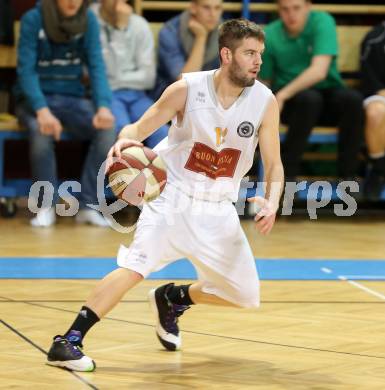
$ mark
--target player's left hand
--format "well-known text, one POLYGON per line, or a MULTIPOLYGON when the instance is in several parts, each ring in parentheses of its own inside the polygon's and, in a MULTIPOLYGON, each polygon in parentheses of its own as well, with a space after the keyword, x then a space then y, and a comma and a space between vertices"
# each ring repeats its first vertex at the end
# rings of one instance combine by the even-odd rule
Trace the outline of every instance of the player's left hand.
POLYGON ((110 148, 109 153, 108 151, 105 167, 105 173, 107 174, 109 170, 109 168, 113 165, 114 161, 114 159, 118 159, 118 161, 121 157, 121 151, 126 148, 132 146, 136 146, 143 147, 144 145, 140 142, 136 140, 124 138, 121 138, 116 141, 114 145, 110 148))
POLYGON ((109 130, 113 128, 115 119, 109 108, 104 107, 100 107, 97 111, 93 118, 93 126, 97 129, 102 129, 109 130))
POLYGON ((248 201, 254 203, 258 206, 259 210, 254 218, 255 224, 256 227, 261 234, 265 235, 269 234, 275 222, 277 208, 268 200, 262 197, 258 196, 252 198, 248 198, 248 201))

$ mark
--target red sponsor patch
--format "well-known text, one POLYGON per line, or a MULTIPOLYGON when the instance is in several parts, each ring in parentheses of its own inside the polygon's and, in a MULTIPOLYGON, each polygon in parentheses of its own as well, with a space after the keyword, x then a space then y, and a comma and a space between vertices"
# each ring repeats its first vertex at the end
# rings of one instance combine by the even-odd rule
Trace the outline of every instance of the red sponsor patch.
POLYGON ((233 177, 241 152, 240 150, 230 148, 226 148, 218 152, 204 144, 196 142, 192 149, 188 160, 185 166, 185 168, 194 172, 203 174, 215 180, 219 177, 233 177))

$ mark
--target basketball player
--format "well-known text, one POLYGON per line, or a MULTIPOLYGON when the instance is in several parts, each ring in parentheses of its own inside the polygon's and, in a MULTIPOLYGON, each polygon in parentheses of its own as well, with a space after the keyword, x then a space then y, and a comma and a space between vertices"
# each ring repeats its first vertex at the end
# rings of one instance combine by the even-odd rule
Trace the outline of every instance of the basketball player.
POLYGON ((129 248, 121 247, 117 257, 119 267, 100 281, 64 336, 56 336, 48 355, 48 364, 80 371, 92 371, 95 367, 94 361, 81 352, 82 340, 90 328, 111 310, 130 289, 154 271, 179 258, 188 257, 197 269, 198 281, 192 284, 176 286, 170 283, 150 291, 149 300, 156 317, 156 334, 163 346, 170 351, 181 347, 178 317, 193 304, 209 304, 253 308, 259 307, 259 282, 253 255, 239 221, 233 202, 237 200, 241 179, 251 167, 256 146, 259 141, 265 172, 266 189, 265 198, 253 198, 261 208, 255 219, 258 230, 263 234, 268 234, 274 223, 283 181, 283 169, 280 157, 278 126, 279 122, 279 110, 276 100, 268 88, 256 80, 262 62, 261 57, 264 47, 264 33, 256 24, 239 18, 225 22, 219 29, 220 68, 213 71, 184 74, 182 79, 172 84, 140 120, 123 128, 117 141, 108 154, 108 165, 114 156, 119 157, 122 149, 134 145, 141 145, 141 141, 162 125, 172 120, 167 147, 159 151, 167 165, 168 182, 162 194, 155 200, 145 205, 140 216, 133 243, 129 248), (174 223, 168 223, 171 212, 174 223))

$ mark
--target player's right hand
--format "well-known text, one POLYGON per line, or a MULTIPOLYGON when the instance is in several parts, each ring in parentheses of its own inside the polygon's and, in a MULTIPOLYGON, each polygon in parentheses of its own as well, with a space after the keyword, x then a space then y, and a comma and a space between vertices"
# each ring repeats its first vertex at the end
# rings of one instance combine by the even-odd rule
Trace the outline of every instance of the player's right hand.
POLYGON ((121 151, 126 148, 132 146, 136 146, 143 147, 143 144, 140 142, 132 139, 122 138, 123 139, 118 139, 115 143, 110 149, 107 155, 105 173, 107 173, 109 169, 113 164, 116 159, 120 159, 121 157, 121 151))
POLYGON ((41 134, 46 135, 52 135, 57 142, 60 138, 60 136, 63 129, 61 123, 51 112, 48 107, 43 107, 37 111, 37 120, 41 134))

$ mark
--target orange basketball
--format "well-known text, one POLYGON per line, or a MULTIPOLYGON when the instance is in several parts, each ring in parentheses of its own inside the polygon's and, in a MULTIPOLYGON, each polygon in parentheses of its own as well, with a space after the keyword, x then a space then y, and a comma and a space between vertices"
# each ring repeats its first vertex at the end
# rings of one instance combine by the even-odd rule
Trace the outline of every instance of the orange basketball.
POLYGON ((114 194, 119 198, 132 205, 138 206, 144 202, 149 202, 157 198, 164 188, 166 183, 167 178, 166 167, 162 159, 151 149, 147 147, 131 146, 121 151, 121 158, 117 161, 115 161, 108 171, 109 184, 114 194))

